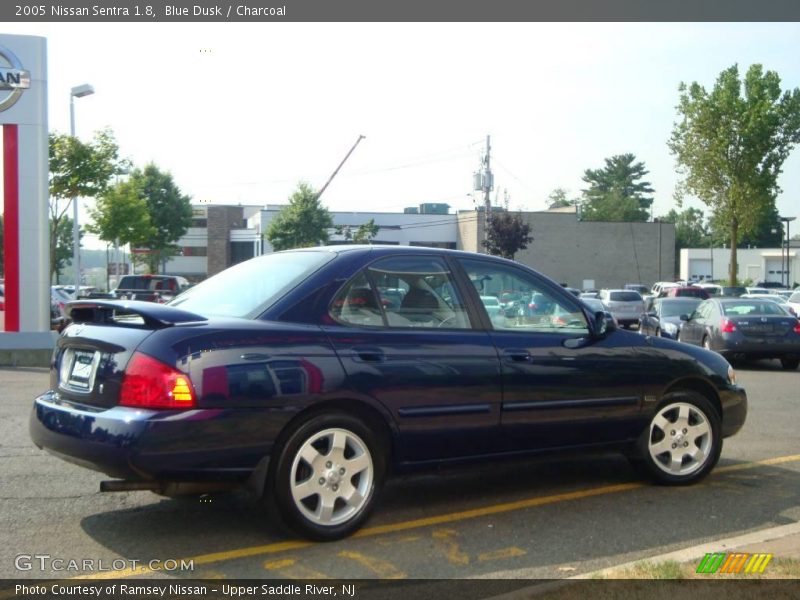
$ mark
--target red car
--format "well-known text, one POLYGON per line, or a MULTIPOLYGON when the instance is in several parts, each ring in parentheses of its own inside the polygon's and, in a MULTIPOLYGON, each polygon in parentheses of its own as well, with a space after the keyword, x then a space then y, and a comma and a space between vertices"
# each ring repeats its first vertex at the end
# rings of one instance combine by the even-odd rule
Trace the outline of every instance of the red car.
POLYGON ((705 299, 703 300, 710 298, 709 293, 703 288, 691 286, 685 287, 674 287, 665 289, 660 295, 659 297, 691 297, 705 299))

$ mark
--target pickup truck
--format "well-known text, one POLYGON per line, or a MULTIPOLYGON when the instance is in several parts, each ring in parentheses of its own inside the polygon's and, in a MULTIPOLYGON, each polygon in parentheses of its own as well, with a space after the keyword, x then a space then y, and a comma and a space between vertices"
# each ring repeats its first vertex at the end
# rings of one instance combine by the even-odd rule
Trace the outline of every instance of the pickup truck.
POLYGON ((115 298, 163 303, 167 302, 190 286, 189 281, 183 277, 177 276, 141 274, 143 275, 126 275, 121 278, 117 287, 113 293, 115 298))

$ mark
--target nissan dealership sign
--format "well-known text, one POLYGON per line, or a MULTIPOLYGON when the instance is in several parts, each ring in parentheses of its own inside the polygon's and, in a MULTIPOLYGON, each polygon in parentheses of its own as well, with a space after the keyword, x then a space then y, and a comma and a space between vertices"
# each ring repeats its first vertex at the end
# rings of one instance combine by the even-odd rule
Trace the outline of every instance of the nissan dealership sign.
POLYGON ((0 46, 0 93, 0 112, 4 111, 12 106, 18 101, 24 90, 30 88, 30 72, 24 69, 22 64, 13 52, 7 48, 0 46))

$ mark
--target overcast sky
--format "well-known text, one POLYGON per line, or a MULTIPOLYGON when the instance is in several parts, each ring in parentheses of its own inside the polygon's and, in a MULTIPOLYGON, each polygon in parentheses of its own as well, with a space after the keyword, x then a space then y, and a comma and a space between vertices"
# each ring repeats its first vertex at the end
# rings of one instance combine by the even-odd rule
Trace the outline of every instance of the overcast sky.
MULTIPOLYGON (((645 163, 655 194, 655 217, 674 207, 675 165, 666 145, 675 119, 679 83, 697 81, 710 89, 721 71, 738 62, 743 73, 754 62, 779 73, 784 88, 800 87, 800 24, 780 24, 417 24, 259 23, 3 24, 4 33, 40 35, 48 38, 49 129, 69 132, 69 89, 90 82, 97 94, 76 100, 77 135, 87 140, 97 128, 111 127, 124 154, 140 167, 150 161, 171 172, 178 186, 195 201, 264 205, 285 202, 300 179, 321 187, 361 133, 366 136, 322 198, 330 210, 396 211, 425 202, 446 202, 456 209, 473 208, 472 173, 478 169, 487 134, 491 136, 495 185, 501 199, 507 190, 511 209, 543 210, 550 191, 561 186, 577 197, 584 169, 603 167, 605 157, 629 152, 645 163)), ((800 216, 800 148, 784 164, 778 208, 783 216, 800 216)))

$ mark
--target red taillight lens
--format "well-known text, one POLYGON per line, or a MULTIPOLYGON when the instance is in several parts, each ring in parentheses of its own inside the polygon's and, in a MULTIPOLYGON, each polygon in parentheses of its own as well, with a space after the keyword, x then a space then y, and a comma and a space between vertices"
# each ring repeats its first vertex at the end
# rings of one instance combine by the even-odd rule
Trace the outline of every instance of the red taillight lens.
POLYGON ((793 331, 798 334, 800 334, 800 320, 798 320, 795 324, 793 331))
POLYGON ((736 327, 733 321, 729 319, 723 319, 721 323, 721 332, 726 333, 731 333, 736 331, 736 327))
POLYGON ((184 373, 147 355, 136 352, 131 359, 127 368, 122 382, 120 396, 120 405, 129 407, 163 409, 177 409, 194 408, 196 404, 196 396, 189 377, 184 373))

